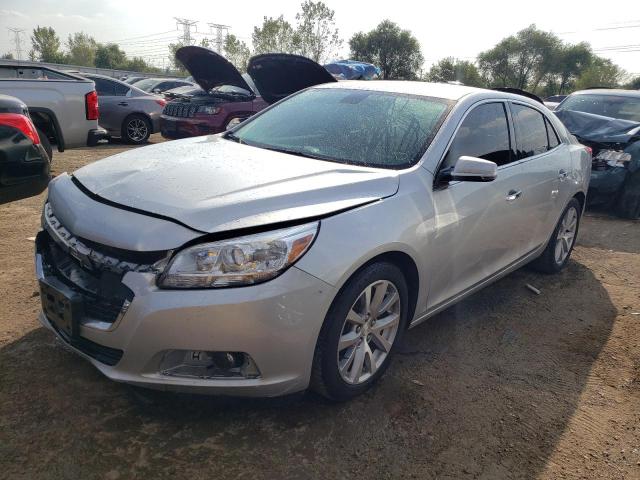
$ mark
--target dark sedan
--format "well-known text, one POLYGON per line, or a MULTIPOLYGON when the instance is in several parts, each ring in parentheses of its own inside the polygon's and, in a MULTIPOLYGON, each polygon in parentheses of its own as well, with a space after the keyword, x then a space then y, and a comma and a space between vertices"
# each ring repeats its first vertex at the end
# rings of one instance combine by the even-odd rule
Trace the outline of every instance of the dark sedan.
POLYGON ((5 95, 0 95, 0 204, 39 194, 46 188, 50 179, 50 153, 51 149, 45 138, 41 139, 29 115, 26 105, 19 99, 5 95))

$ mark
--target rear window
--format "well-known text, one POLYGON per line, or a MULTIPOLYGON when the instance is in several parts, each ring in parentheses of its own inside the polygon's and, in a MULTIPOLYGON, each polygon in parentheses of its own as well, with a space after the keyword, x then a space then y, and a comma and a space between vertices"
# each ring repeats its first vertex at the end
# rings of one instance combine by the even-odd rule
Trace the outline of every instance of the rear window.
POLYGON ((580 94, 570 96, 559 106, 558 110, 567 110, 584 112, 608 117, 633 121, 640 122, 640 98, 618 95, 580 94))
POLYGON ((405 168, 417 162, 428 146, 453 102, 443 99, 364 90, 322 88, 306 90, 290 98, 248 121, 232 132, 229 138, 246 144, 308 157, 344 163, 394 169, 405 168))

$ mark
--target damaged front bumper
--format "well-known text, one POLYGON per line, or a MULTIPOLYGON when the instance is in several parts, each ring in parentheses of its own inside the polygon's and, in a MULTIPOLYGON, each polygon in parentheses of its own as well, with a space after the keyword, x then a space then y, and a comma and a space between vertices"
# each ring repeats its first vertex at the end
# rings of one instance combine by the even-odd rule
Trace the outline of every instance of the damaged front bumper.
MULTIPOLYGON (((156 273, 150 268, 115 270, 99 256, 89 254, 87 263, 44 229, 37 235, 35 259, 43 306, 40 321, 67 346, 90 362, 110 379, 150 388, 239 396, 279 396, 303 390, 308 386, 316 340, 326 313, 336 292, 334 288, 313 276, 293 267, 277 278, 263 284, 238 288, 195 290, 164 290, 156 286, 156 273)), ((95 252, 101 252, 106 246, 92 245, 95 252)))

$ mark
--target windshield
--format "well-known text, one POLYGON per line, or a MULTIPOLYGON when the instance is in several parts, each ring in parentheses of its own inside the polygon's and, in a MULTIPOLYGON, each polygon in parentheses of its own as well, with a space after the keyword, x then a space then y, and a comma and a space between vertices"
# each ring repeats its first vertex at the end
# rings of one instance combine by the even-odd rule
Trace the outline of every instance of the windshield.
POLYGON ((254 146, 343 163, 395 169, 404 168, 417 162, 435 134, 452 102, 444 99, 365 90, 320 88, 307 90, 290 98, 248 121, 229 135, 231 139, 254 146))
POLYGON ((136 87, 143 90, 148 92, 149 91, 158 83, 158 81, 154 79, 146 79, 136 82, 135 85, 136 87))
POLYGON ((571 95, 561 104, 559 110, 567 110, 584 112, 614 118, 640 122, 640 98, 626 96, 587 94, 571 95))

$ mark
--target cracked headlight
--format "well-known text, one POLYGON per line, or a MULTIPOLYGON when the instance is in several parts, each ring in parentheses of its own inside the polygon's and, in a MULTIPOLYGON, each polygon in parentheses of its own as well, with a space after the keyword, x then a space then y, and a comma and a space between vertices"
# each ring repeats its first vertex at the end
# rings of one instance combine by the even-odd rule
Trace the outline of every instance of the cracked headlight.
POLYGON ((160 287, 171 288, 213 288, 256 284, 274 278, 301 258, 311 245, 317 234, 319 222, 226 240, 200 244, 186 248, 176 254, 160 277, 158 283, 160 287))
POLYGON ((610 167, 620 166, 624 166, 627 161, 628 163, 631 159, 631 154, 625 152, 613 150, 602 150, 596 155, 596 160, 605 161, 610 167))

